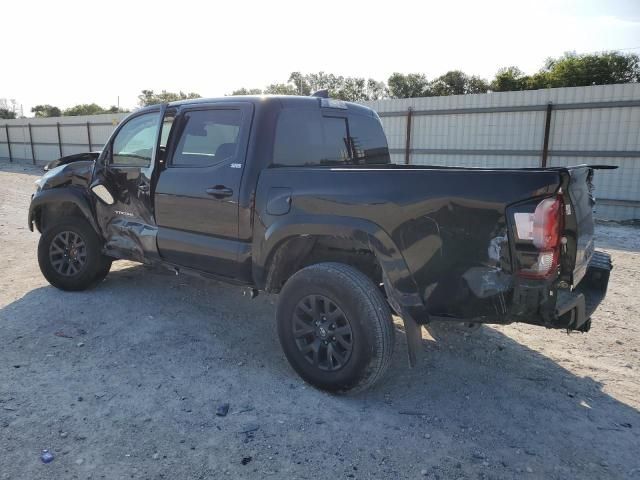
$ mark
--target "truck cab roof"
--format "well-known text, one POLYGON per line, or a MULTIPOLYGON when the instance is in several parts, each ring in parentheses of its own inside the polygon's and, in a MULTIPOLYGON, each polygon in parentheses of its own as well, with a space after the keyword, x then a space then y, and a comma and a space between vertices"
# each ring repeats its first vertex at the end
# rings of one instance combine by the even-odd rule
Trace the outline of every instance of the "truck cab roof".
MULTIPOLYGON (((167 104, 172 107, 179 107, 189 105, 193 105, 218 103, 247 102, 253 104, 257 110, 260 109, 304 108, 312 108, 316 107, 327 108, 345 109, 350 112, 373 116, 377 116, 374 110, 362 105, 354 103, 330 98, 326 99, 318 97, 308 96, 276 95, 247 95, 245 96, 230 96, 207 98, 201 98, 175 101, 167 104)), ((153 106, 148 106, 138 111, 142 111, 153 106)))

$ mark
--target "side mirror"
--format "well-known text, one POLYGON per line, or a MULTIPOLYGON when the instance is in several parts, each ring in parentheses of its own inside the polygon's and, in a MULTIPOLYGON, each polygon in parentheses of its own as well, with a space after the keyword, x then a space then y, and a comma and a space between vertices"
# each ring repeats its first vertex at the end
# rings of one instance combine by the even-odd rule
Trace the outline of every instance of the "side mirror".
POLYGON ((91 187, 91 191, 103 202, 108 205, 113 205, 115 202, 113 197, 109 191, 103 184, 97 184, 91 187))

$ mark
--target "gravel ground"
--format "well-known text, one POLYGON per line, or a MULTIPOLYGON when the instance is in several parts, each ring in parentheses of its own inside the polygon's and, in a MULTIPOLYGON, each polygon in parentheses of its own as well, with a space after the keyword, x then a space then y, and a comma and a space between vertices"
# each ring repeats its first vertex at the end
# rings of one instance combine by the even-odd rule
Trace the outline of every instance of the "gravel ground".
POLYGON ((0 163, 0 425, 0 479, 136 478, 438 478, 443 479, 492 478, 640 478, 640 378, 639 327, 640 229, 611 225, 598 225, 598 245, 613 254, 615 266, 606 300, 595 314, 589 334, 570 334, 523 325, 483 327, 475 334, 424 335, 418 369, 406 369, 406 342, 399 323, 395 358, 389 373, 375 388, 358 396, 334 397, 305 385, 289 367, 277 341, 274 318, 276 297, 261 295, 252 301, 236 287, 180 276, 126 262, 117 262, 107 280, 92 292, 64 293, 46 284, 35 261, 38 236, 26 227, 27 206, 38 171, 31 167, 0 163), (46 465, 39 460, 42 448, 54 453, 55 459, 46 465), (225 402, 230 404, 228 416, 216 416, 216 408, 225 402))

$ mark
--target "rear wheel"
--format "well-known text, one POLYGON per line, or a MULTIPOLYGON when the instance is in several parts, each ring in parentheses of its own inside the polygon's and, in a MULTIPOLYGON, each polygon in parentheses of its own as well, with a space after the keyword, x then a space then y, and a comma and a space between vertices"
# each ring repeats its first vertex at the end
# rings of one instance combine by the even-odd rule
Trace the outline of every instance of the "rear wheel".
POLYGON ((72 291, 83 290, 94 286, 105 278, 109 271, 111 264, 111 259, 101 254, 101 240, 90 225, 83 219, 76 217, 71 217, 58 224, 53 225, 42 233, 38 246, 38 260, 41 271, 50 284, 60 289, 72 291))
POLYGON ((383 295, 370 279, 354 268, 340 263, 321 263, 302 269, 289 279, 280 293, 277 312, 279 338, 286 357, 292 366, 303 379, 316 387, 333 392, 360 391, 372 385, 387 371, 393 351, 394 333, 390 310, 383 295))

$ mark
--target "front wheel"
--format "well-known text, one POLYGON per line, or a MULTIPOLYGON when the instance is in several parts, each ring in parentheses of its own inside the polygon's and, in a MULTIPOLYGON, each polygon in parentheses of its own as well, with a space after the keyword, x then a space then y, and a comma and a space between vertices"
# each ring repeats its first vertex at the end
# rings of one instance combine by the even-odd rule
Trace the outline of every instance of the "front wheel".
POLYGON ((41 271, 50 284, 62 290, 75 291, 84 290, 94 286, 105 278, 109 271, 111 264, 111 258, 102 255, 100 238, 89 224, 83 219, 75 217, 70 217, 44 231, 40 238, 38 246, 38 260, 41 271))
POLYGON ((353 392, 366 389, 383 376, 390 363, 394 345, 394 329, 390 310, 384 296, 371 280, 359 271, 347 265, 336 263, 321 263, 301 269, 287 281, 279 296, 277 312, 278 333, 281 345, 290 364, 303 379, 318 388, 333 392, 353 392))

